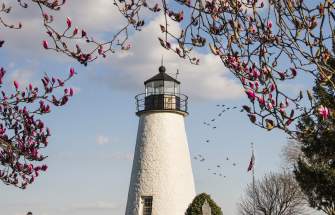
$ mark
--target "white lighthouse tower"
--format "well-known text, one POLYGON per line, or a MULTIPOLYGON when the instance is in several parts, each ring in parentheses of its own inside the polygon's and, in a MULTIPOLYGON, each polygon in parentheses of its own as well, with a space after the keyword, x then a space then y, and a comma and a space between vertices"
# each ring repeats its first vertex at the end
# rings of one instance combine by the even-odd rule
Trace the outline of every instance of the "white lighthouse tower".
POLYGON ((191 202, 195 196, 195 192, 193 176, 184 122, 184 117, 188 115, 187 110, 187 96, 180 94, 180 82, 165 73, 165 67, 161 66, 157 75, 144 82, 145 86, 145 93, 136 96, 137 108, 137 114, 139 117, 139 123, 129 190, 126 211, 126 215, 183 215, 191 202))

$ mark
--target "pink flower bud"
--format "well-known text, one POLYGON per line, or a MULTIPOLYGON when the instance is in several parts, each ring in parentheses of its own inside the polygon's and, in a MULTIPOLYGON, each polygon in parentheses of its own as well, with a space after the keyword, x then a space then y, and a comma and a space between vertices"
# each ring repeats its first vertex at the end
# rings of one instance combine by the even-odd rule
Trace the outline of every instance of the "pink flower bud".
POLYGON ((43 16, 46 21, 47 21, 49 17, 47 13, 43 13, 43 16))
POLYGON ((292 75, 294 78, 297 74, 297 70, 295 68, 291 68, 292 75))
POLYGON ((14 81, 14 85, 16 89, 17 91, 19 87, 19 85, 17 81, 14 81))
POLYGON ((70 93, 69 91, 70 96, 73 96, 74 93, 73 88, 70 88, 70 93))
POLYGON ((274 84, 272 82, 270 85, 270 92, 273 92, 275 89, 276 88, 274 84))
POLYGON ((272 22, 273 21, 269 20, 267 22, 267 28, 270 28, 268 29, 272 28, 272 22))
POLYGON ((67 23, 67 27, 70 28, 72 24, 72 22, 70 18, 68 16, 66 22, 67 23))
POLYGON ((260 6, 262 9, 264 7, 264 3, 265 2, 261 1, 260 6))
POLYGON ((47 165, 43 164, 41 168, 42 171, 46 171, 48 167, 47 165))
POLYGON ((73 77, 75 73, 75 71, 73 67, 71 67, 70 70, 69 77, 73 77))
POLYGON ((48 49, 48 43, 45 39, 43 42, 43 47, 46 49, 48 49))
POLYGON ((82 37, 86 37, 87 35, 87 34, 83 29, 81 35, 82 33, 82 37))
POLYGON ((264 106, 265 105, 265 101, 263 97, 257 97, 258 101, 261 106, 264 106))
POLYGON ((76 27, 73 32, 73 36, 77 34, 78 32, 78 28, 76 27))
POLYGON ((254 92, 252 90, 248 89, 246 92, 247 95, 249 99, 253 102, 255 100, 256 96, 254 92))
POLYGON ((322 116, 323 120, 327 119, 329 116, 329 109, 328 108, 321 105, 318 110, 320 115, 322 116))

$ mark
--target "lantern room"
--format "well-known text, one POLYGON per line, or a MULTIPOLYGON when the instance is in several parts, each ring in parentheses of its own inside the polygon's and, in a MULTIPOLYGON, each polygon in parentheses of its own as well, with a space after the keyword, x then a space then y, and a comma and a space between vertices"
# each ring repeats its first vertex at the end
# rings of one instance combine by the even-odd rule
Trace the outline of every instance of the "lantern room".
POLYGON ((137 112, 150 111, 158 110, 167 111, 179 111, 187 113, 187 96, 180 93, 180 82, 174 78, 168 75, 164 66, 160 66, 158 74, 149 79, 144 82, 145 88, 145 93, 140 94, 136 96, 137 108, 137 112))

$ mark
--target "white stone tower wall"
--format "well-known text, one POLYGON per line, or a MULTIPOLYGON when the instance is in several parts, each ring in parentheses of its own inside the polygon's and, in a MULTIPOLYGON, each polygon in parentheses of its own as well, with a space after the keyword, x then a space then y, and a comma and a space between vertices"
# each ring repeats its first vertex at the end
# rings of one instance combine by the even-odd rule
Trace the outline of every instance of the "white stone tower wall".
POLYGON ((126 215, 141 215, 141 196, 153 196, 153 202, 152 215, 183 215, 191 202, 195 196, 195 191, 191 163, 184 122, 184 116, 180 114, 172 112, 151 112, 149 111, 140 115, 136 145, 130 184, 126 211, 126 215))

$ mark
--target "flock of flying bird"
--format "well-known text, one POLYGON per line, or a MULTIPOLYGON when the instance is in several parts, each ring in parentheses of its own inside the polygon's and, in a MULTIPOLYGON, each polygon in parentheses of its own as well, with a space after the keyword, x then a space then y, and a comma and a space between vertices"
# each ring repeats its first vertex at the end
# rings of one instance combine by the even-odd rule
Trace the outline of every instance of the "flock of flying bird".
MULTIPOLYGON (((232 110, 236 110, 237 108, 237 106, 230 107, 223 104, 222 105, 218 104, 217 103, 216 107, 221 109, 219 113, 217 113, 217 117, 215 117, 207 121, 204 121, 203 124, 205 126, 208 128, 213 129, 217 129, 217 123, 216 123, 219 119, 219 118, 223 116, 224 113, 232 110)), ((223 172, 224 165, 222 162, 221 164, 217 164, 214 168, 209 168, 207 169, 211 174, 215 176, 222 177, 226 178, 227 177, 223 172)), ((194 156, 193 159, 200 162, 206 162, 206 158, 202 154, 198 154, 194 156)), ((225 160, 228 164, 226 165, 231 165, 236 168, 237 164, 236 162, 232 162, 228 156, 227 156, 225 160)), ((211 140, 207 138, 204 143, 208 144, 209 142, 210 144, 211 140)), ((245 110, 241 109, 240 112, 242 112, 245 110)))

